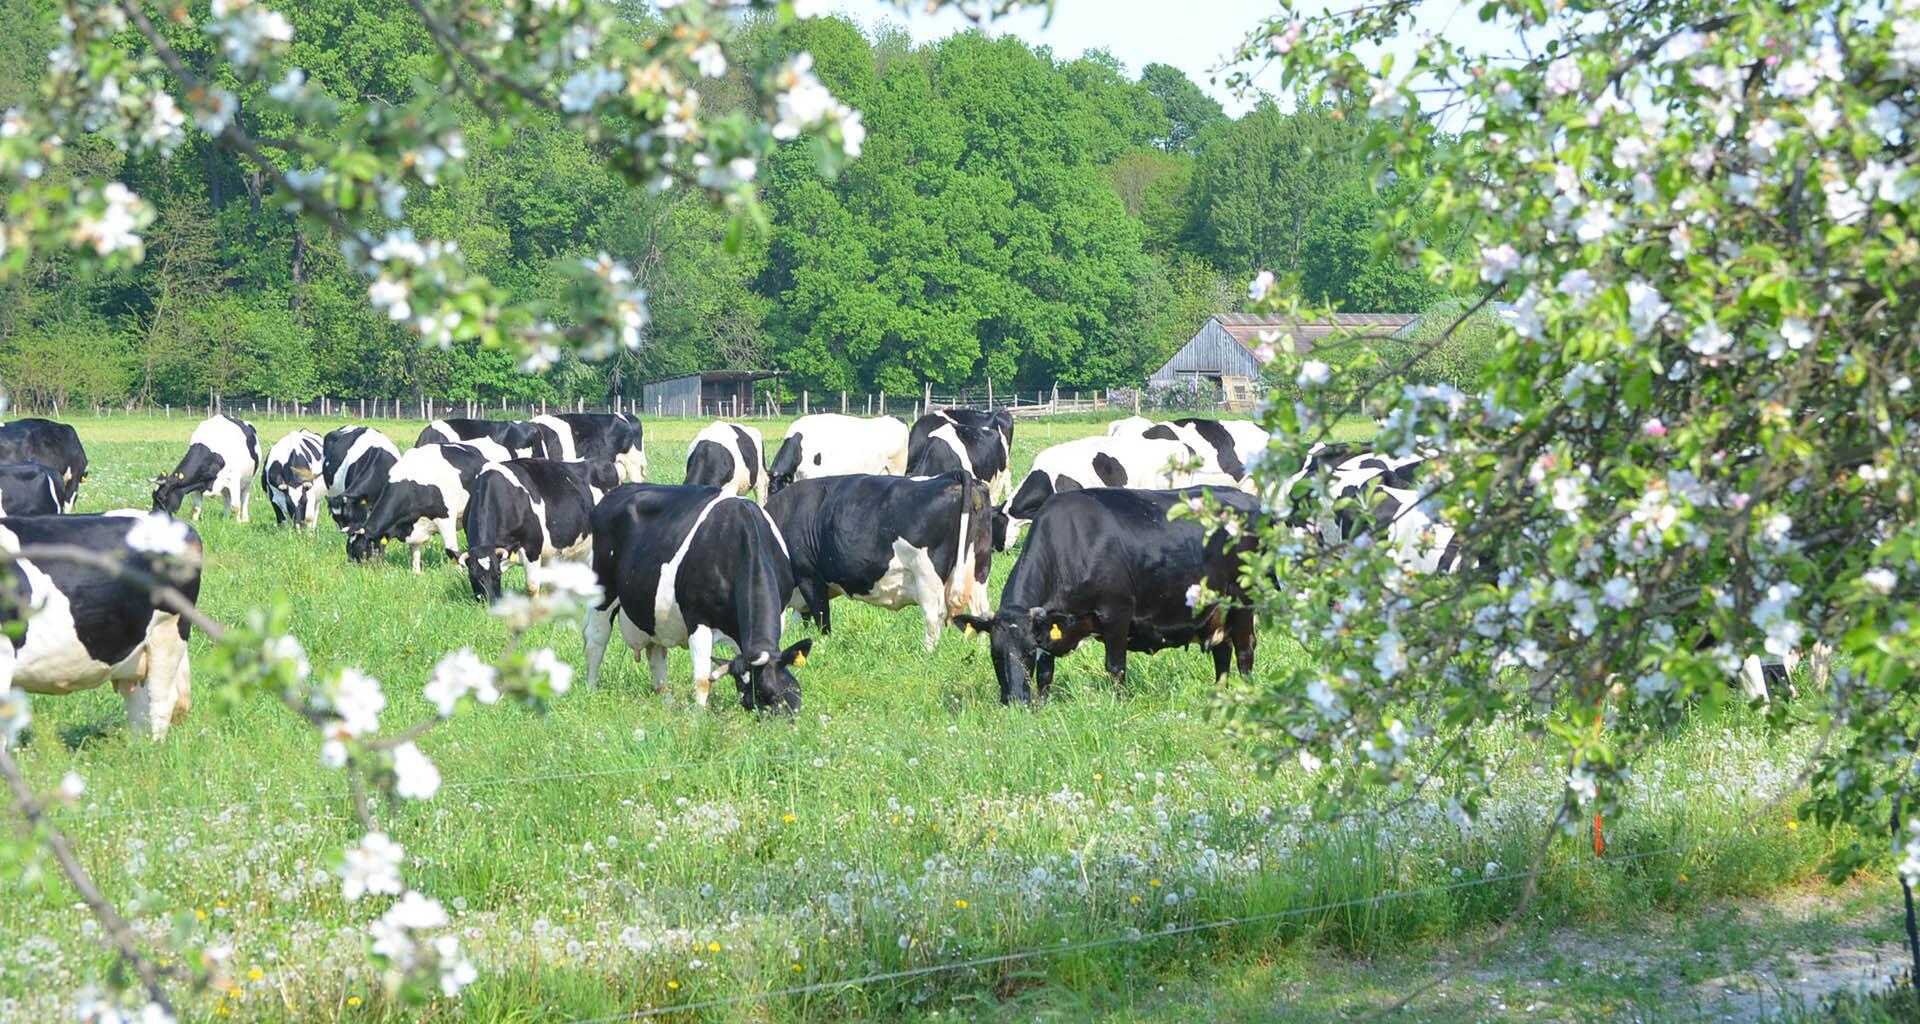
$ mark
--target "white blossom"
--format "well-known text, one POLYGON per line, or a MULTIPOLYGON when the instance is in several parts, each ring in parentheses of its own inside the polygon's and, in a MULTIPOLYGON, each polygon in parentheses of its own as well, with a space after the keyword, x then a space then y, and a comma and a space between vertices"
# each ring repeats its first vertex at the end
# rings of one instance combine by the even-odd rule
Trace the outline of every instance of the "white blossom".
POLYGON ((154 149, 165 155, 172 153, 184 139, 185 114, 176 104, 171 94, 163 89, 155 88, 149 106, 149 119, 143 124, 138 140, 142 146, 154 149))
POLYGON ((1318 360, 1307 360, 1301 364, 1301 369, 1296 378, 1296 384, 1301 387, 1315 387, 1324 385, 1330 380, 1331 368, 1328 363, 1318 360))
POLYGON ((1586 268, 1581 267, 1568 271, 1561 279, 1555 289, 1558 293, 1570 297, 1573 310, 1581 310, 1596 292, 1598 287, 1596 280, 1586 268))
POLYGON ((84 777, 75 772, 69 771, 63 774, 58 791, 61 798, 69 801, 77 799, 84 793, 86 786, 84 777))
POLYGON ((121 182, 110 182, 96 196, 104 205, 95 213, 91 203, 84 203, 75 230, 75 241, 91 247, 101 256, 128 250, 138 253, 143 247, 142 239, 137 232, 142 222, 147 219, 144 202, 121 182))
POLYGON ((435 940, 435 949, 438 962, 440 987, 444 995, 450 998, 458 996, 466 986, 477 980, 478 972, 474 965, 463 955, 456 937, 444 934, 435 940))
POLYGON ((1501 283, 1519 269, 1521 264, 1521 256, 1511 243, 1503 243, 1483 251, 1480 274, 1481 280, 1490 283, 1501 283))
POLYGON ((1397 630, 1389 628, 1375 640, 1375 653, 1371 663, 1383 679, 1390 680, 1406 669, 1409 663, 1402 636, 1397 630))
POLYGON ((1711 357, 1717 356, 1727 351, 1733 344, 1733 337, 1710 318, 1697 326, 1688 337, 1687 346, 1689 350, 1701 355, 1711 357))
POLYGON ((1750 206, 1756 204, 1760 180, 1752 175, 1741 173, 1734 173, 1728 178, 1727 195, 1737 203, 1750 206))
POLYGON ((728 62, 723 51, 716 41, 709 40, 694 49, 689 55, 703 76, 710 78, 719 78, 725 75, 728 67, 728 62))
POLYGON ((393 749, 393 764, 396 778, 395 793, 403 798, 425 800, 433 797, 441 785, 441 776, 438 770, 413 742, 406 742, 393 749))
POLYGON ((1268 270, 1261 270, 1249 285, 1248 296, 1250 301, 1259 302, 1263 300, 1274 284, 1276 279, 1274 273, 1268 270))
POLYGON ((1369 82, 1369 109, 1376 116, 1386 119, 1396 119, 1404 115, 1408 109, 1408 98, 1398 85, 1383 77, 1372 77, 1369 82))
POLYGON ((1843 180, 1831 179, 1822 184, 1827 215, 1837 224, 1844 225, 1856 223, 1863 218, 1867 210, 1866 203, 1852 186, 1843 180))
POLYGON ((1660 46, 1654 58, 1660 63, 1673 63, 1687 60, 1704 48, 1706 41, 1705 34, 1692 30, 1684 30, 1673 34, 1660 46))
POLYGON ((399 895, 402 891, 402 882, 399 871, 404 859, 404 849, 383 833, 376 831, 368 833, 346 850, 343 860, 336 873, 342 880, 343 898, 353 902, 366 894, 399 895))
POLYGON ((527 657, 527 668, 537 676, 547 676, 552 692, 558 695, 569 691, 574 672, 572 666, 560 660, 551 648, 541 648, 530 653, 527 657))
POLYGON ((369 299, 374 308, 385 310, 391 319, 404 322, 413 315, 410 300, 410 286, 407 282, 383 273, 368 286, 369 299))
POLYGON ((1597 796, 1597 776, 1584 765, 1580 765, 1570 771, 1567 782, 1568 788, 1582 804, 1592 802, 1597 796))
POLYGON ((482 660, 468 647, 463 647, 442 657, 437 664, 424 691, 426 698, 435 705, 443 718, 451 715, 461 699, 471 691, 482 704, 493 704, 499 699, 499 692, 496 686, 497 670, 490 664, 482 660))
POLYGON ((1630 326, 1635 338, 1643 339, 1652 334, 1662 320, 1670 310, 1670 304, 1663 299, 1656 287, 1643 280, 1637 278, 1628 283, 1626 290, 1630 326))
POLYGON ((576 71, 563 85, 560 103, 563 110, 572 113, 583 113, 592 109, 603 95, 618 89, 624 81, 617 72, 603 66, 594 66, 576 71))
POLYGON ((326 696, 332 711, 337 716, 339 729, 347 736, 356 737, 377 731, 379 727, 379 715, 387 703, 377 679, 355 668, 350 667, 341 670, 328 689, 326 696))
POLYGON ((1545 71, 1544 84, 1548 95, 1556 97, 1565 96, 1579 90, 1582 84, 1582 72, 1573 55, 1565 55, 1550 63, 1545 71))
POLYGON ((1885 597, 1891 593, 1898 581, 1897 575, 1889 569, 1882 567, 1875 567, 1867 570, 1861 574, 1861 580, 1875 593, 1885 597))

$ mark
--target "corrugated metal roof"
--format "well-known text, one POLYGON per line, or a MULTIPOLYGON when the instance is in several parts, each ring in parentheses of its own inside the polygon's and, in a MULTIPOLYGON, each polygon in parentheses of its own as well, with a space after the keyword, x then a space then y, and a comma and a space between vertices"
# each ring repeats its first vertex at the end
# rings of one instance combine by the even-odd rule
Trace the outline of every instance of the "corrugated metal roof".
POLYGON ((781 376, 778 371, 754 371, 710 370, 671 376, 647 382, 649 384, 661 384, 692 379, 698 379, 705 383, 729 383, 761 380, 781 376))
POLYGON ((1277 330, 1294 338, 1298 349, 1303 350, 1319 340, 1330 336, 1357 333, 1376 333, 1393 334, 1405 329, 1419 319, 1418 314, 1390 313, 1337 313, 1328 318, 1300 318, 1241 313, 1220 313, 1212 316, 1228 334, 1250 350, 1257 345, 1261 332, 1277 330))

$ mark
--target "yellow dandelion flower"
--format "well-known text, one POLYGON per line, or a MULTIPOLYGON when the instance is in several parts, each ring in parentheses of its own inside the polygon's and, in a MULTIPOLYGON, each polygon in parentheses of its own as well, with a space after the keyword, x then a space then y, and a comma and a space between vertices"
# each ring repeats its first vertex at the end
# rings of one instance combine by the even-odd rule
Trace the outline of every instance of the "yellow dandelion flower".
POLYGON ((195 908, 196 920, 205 920, 207 916, 205 910, 200 908, 195 908))
POLYGON ((1162 883, 1157 879, 1151 879, 1148 883, 1150 887, 1160 887, 1162 883))
POLYGON ((717 941, 710 941, 707 947, 709 952, 720 952, 722 947, 717 941))
POLYGON ((1790 820, 1787 824, 1787 829, 1790 831, 1798 830, 1799 824, 1797 820, 1790 820))
POLYGON ((670 979, 667 983, 667 987, 671 990, 678 990, 680 987, 680 983, 674 979, 670 979))
POLYGON ((1105 776, 1101 773, 1097 772, 1093 774, 1093 779, 1096 781, 1102 781, 1105 776))
POLYGON ((794 823, 796 819, 794 814, 788 813, 783 815, 782 821, 789 824, 794 823))
POLYGON ((1131 904, 1138 904, 1141 902, 1141 898, 1137 895, 1131 895, 1129 898, 1131 904))
POLYGON ((361 1005, 362 999, 358 995, 349 997, 346 1001, 346 1005, 350 1007, 357 1007, 361 1005))
POLYGON ((261 981, 264 977, 264 973, 261 968, 256 967, 249 969, 248 976, 249 980, 256 981, 261 981))
POLYGON ((1681 873, 1679 876, 1679 880, 1683 883, 1689 881, 1689 876, 1685 873, 1681 873))
POLYGON ((954 905, 959 909, 964 910, 968 908, 969 904, 967 900, 963 898, 956 898, 954 901, 954 905))
POLYGON ((802 966, 801 963, 797 961, 793 963, 791 968, 793 972, 798 972, 802 970, 802 966))

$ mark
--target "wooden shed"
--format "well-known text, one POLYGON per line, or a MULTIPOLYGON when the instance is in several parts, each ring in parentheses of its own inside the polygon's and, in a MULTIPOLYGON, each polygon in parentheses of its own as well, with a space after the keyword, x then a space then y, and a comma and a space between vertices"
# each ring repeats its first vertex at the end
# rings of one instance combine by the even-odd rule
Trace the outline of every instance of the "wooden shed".
POLYGON ((1418 314, 1368 313, 1338 313, 1329 318, 1309 319, 1238 313, 1223 313, 1210 316, 1196 334, 1147 380, 1150 387, 1210 384, 1223 400, 1234 401, 1259 378, 1260 367, 1253 353, 1266 332, 1292 338, 1296 352, 1304 352, 1328 338, 1360 334, 1381 334, 1399 336, 1418 322, 1418 314))
POLYGON ((732 417, 750 414, 754 407, 754 382, 779 376, 773 371, 703 371, 664 379, 644 385, 642 413, 660 416, 705 417, 732 417))

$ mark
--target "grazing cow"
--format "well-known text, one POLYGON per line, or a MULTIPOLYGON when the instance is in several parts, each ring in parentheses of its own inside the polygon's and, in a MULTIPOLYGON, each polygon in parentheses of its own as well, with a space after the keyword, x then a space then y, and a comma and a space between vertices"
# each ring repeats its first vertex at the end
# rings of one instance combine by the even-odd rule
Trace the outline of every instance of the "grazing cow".
POLYGON ((66 510, 63 504, 59 478, 53 470, 37 462, 0 463, 0 516, 25 516, 56 515, 66 510))
POLYGON ((790 669, 803 663, 812 641, 804 639, 783 650, 779 647, 785 611, 795 592, 795 578, 783 540, 764 510, 752 502, 704 487, 626 484, 609 493, 592 512, 593 565, 604 592, 603 604, 588 616, 585 626, 587 683, 594 686, 617 618, 620 634, 636 655, 646 655, 656 692, 666 691, 668 647, 685 646, 691 655, 696 702, 707 705, 713 672, 712 657, 716 636, 739 651, 724 669, 734 677, 743 707, 799 710, 801 690, 790 669))
POLYGON ((525 563, 529 593, 537 593, 543 578, 543 558, 581 560, 591 541, 589 515, 604 493, 620 483, 611 462, 565 461, 546 459, 523 459, 486 463, 475 478, 463 517, 467 548, 466 566, 476 597, 489 605, 500 597, 501 577, 509 560, 516 557, 525 563))
POLYGON ((187 495, 195 497, 191 519, 199 520, 203 498, 209 493, 226 495, 230 512, 238 522, 248 523, 252 480, 260 465, 260 453, 255 426, 234 416, 222 414, 209 418, 198 425, 190 436, 188 451, 172 473, 158 477, 153 495, 153 509, 171 514, 177 513, 187 495))
POLYGON ((831 631, 829 599, 838 594, 893 610, 917 604, 925 616, 925 649, 933 650, 947 615, 984 613, 988 607, 987 581, 990 568, 992 517, 984 485, 964 470, 929 478, 853 475, 796 482, 769 500, 766 509, 786 543, 805 609, 824 634, 831 631))
POLYGON ((1462 562, 1462 552, 1451 527, 1438 522, 1421 508, 1423 498, 1413 485, 1412 473, 1421 459, 1386 456, 1372 452, 1355 453, 1343 445, 1314 446, 1301 470, 1284 485, 1282 507, 1288 509, 1288 522, 1295 526, 1311 526, 1324 545, 1347 541, 1364 534, 1383 534, 1393 558, 1404 572, 1422 574, 1456 571, 1462 562), (1295 486, 1309 475, 1325 478, 1325 500, 1296 500, 1295 486))
MULTIPOLYGON (((158 603, 144 585, 96 567, 50 558, 37 560, 17 559, 18 573, 1 586, 0 628, 0 693, 15 687, 34 694, 59 695, 90 689, 108 682, 123 696, 132 733, 158 740, 186 714, 190 702, 189 623, 177 610, 158 603)), ((128 510, 104 515, 12 517, 0 520, 0 548, 11 554, 40 547, 69 546, 122 558, 131 569, 167 579, 189 602, 197 602, 200 586, 198 535, 186 527, 184 565, 162 565, 160 558, 127 542, 149 513, 128 510)))
POLYGON ((42 418, 25 418, 0 424, 0 463, 31 462, 40 464, 53 472, 60 485, 62 511, 71 512, 77 496, 77 489, 86 477, 88 459, 75 429, 70 425, 42 418))
POLYGON ((814 414, 799 418, 787 430, 783 444, 768 467, 767 498, 797 480, 849 474, 904 474, 907 465, 909 432, 907 425, 895 417, 885 416, 869 419, 836 414, 814 414))
POLYGON ((697 434, 689 451, 684 484, 716 487, 729 496, 739 496, 757 492, 762 486, 765 475, 762 434, 757 428, 716 420, 697 434))
POLYGON ((1034 521, 1031 536, 1003 587, 999 608, 992 617, 955 616, 954 624, 987 632, 1002 703, 1048 696, 1056 657, 1069 653, 1085 638, 1096 635, 1104 645, 1106 670, 1118 682, 1124 680, 1128 650, 1150 652, 1197 642, 1212 654, 1216 676, 1225 678, 1231 657, 1243 675, 1251 673, 1254 649, 1254 617, 1239 582, 1240 560, 1255 547, 1257 500, 1239 491, 1221 487, 1174 491, 1095 488, 1065 493, 1048 502, 1034 521), (1197 498, 1203 491, 1244 521, 1236 536, 1219 529, 1210 535, 1192 518, 1168 519, 1174 504, 1197 498), (1226 600, 1195 608, 1197 585, 1226 600))
POLYGON ((522 421, 500 421, 472 418, 434 419, 415 440, 415 447, 438 443, 463 443, 478 439, 490 440, 504 448, 515 458, 546 457, 546 447, 543 432, 533 423, 522 421))
POLYGON ((1110 423, 1107 432, 1107 436, 1120 437, 1139 437, 1154 426, 1153 421, 1144 417, 1134 415, 1117 420, 1110 423))
POLYGON ((991 412, 963 409, 949 409, 930 413, 915 422, 910 432, 907 474, 913 476, 932 476, 954 471, 968 472, 988 487, 990 500, 996 503, 1003 501, 1010 486, 1010 449, 1012 433, 1012 416, 1005 411, 991 412))
POLYGON ((1239 420, 1226 421, 1187 417, 1152 425, 1139 435, 1148 438, 1182 441, 1194 449, 1202 458, 1205 470, 1222 472, 1238 481, 1244 481, 1259 453, 1264 453, 1269 439, 1265 431, 1249 421, 1239 420))
POLYGON ((274 509, 277 524, 292 520, 296 526, 313 527, 317 524, 319 505, 314 493, 324 467, 323 439, 309 430, 297 430, 284 437, 270 449, 261 481, 274 509))
POLYGON ((387 436, 376 428, 348 425, 329 432, 323 440, 322 474, 329 511, 338 528, 344 532, 363 521, 371 504, 385 488, 391 469, 400 457, 399 450, 387 436))
POLYGON ((463 557, 456 538, 456 528, 462 524, 473 484, 483 468, 496 460, 473 444, 431 443, 409 449, 392 467, 387 484, 367 512, 363 521, 348 530, 347 554, 355 561, 372 561, 389 540, 402 540, 410 546, 413 572, 420 572, 423 545, 437 532, 449 561, 463 557))
POLYGON ((1196 457, 1192 448, 1183 442, 1158 439, 1095 436, 1064 442, 1040 451, 1022 484, 1005 503, 995 524, 995 547, 1004 551, 1016 540, 1020 529, 1055 494, 1091 487, 1174 488, 1202 484, 1235 484, 1234 479, 1219 472, 1194 471, 1182 468, 1196 457))
POLYGON ((583 413, 563 413, 536 416, 530 422, 540 433, 547 458, 566 461, 579 460, 610 463, 625 483, 644 481, 647 465, 643 442, 643 430, 638 418, 627 414, 583 413))

